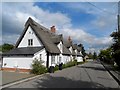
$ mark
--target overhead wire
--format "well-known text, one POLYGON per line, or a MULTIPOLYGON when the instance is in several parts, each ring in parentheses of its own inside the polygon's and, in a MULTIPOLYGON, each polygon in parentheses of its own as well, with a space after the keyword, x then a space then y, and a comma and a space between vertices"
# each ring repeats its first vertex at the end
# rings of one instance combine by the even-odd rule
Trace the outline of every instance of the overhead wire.
MULTIPOLYGON (((107 13, 111 15, 114 15, 118 13, 116 13, 110 12, 106 10, 104 10, 101 8, 90 2, 86 1, 87 3, 101 11, 107 13)), ((116 2, 112 7, 117 4, 116 2)))

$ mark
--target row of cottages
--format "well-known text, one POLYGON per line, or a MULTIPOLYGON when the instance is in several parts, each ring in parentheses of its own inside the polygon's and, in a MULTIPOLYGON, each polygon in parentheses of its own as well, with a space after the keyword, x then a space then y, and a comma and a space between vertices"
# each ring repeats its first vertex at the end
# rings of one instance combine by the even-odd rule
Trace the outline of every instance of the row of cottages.
POLYGON ((42 26, 36 22, 31 18, 29 16, 29 18, 25 24, 25 27, 23 32, 19 38, 15 46, 15 48, 8 52, 4 54, 3 55, 3 70, 14 70, 18 69, 22 72, 27 72, 32 68, 31 65, 34 59, 42 60, 43 61, 43 65, 47 67, 48 69, 50 66, 54 66, 59 64, 62 63, 64 64, 70 61, 70 60, 77 59, 79 63, 83 61, 81 50, 81 49, 82 48, 75 44, 72 44, 72 41, 69 36, 68 40, 63 39, 63 38, 62 34, 58 35, 56 33, 55 26, 51 27, 51 30, 48 29, 42 26))

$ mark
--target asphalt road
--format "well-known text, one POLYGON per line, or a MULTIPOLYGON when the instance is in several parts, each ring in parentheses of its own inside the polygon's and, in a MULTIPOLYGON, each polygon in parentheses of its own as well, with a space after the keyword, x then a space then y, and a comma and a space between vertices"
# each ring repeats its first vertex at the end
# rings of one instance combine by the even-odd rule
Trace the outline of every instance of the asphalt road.
POLYGON ((119 85, 118 84, 112 77, 99 62, 95 61, 88 61, 90 62, 77 66, 76 66, 69 68, 49 74, 43 76, 26 82, 19 84, 9 87, 10 88, 119 88, 119 85))

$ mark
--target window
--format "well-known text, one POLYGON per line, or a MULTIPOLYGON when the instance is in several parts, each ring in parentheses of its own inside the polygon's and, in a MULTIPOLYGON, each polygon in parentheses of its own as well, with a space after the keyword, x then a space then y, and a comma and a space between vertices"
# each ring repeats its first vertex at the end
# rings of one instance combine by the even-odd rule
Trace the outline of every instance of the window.
POLYGON ((28 46, 32 46, 33 44, 33 39, 28 39, 28 46))
POLYGON ((29 33, 30 34, 31 34, 30 30, 29 33))
POLYGON ((61 57, 59 57, 59 63, 61 63, 61 57))
POLYGON ((51 57, 51 64, 55 64, 55 56, 53 54, 51 57))
POLYGON ((40 54, 40 60, 42 60, 42 54, 40 54))
POLYGON ((60 50, 62 50, 62 44, 60 44, 60 50))

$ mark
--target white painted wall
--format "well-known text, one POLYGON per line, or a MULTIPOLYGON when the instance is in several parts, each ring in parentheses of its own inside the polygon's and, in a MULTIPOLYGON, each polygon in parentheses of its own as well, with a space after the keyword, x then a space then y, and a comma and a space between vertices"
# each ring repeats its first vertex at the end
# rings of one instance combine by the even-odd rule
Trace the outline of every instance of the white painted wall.
POLYGON ((77 49, 74 50, 76 54, 75 59, 77 59, 77 49))
POLYGON ((28 47, 28 39, 33 39, 33 46, 43 46, 41 42, 39 40, 30 26, 29 26, 27 31, 26 32, 19 45, 18 44, 18 48, 23 47, 28 47))
POLYGON ((83 55, 82 52, 80 50, 80 55, 84 56, 83 55))
POLYGON ((77 54, 77 49, 75 49, 75 53, 77 54))
POLYGON ((63 52, 63 45, 61 40, 60 42, 57 46, 59 49, 62 54, 63 52))
MULTIPOLYGON (((72 49, 73 49, 71 45, 69 49, 72 54, 72 49)), ((70 59, 71 60, 73 60, 73 56, 71 54, 70 59)))
POLYGON ((46 68, 47 58, 47 54, 45 49, 42 49, 42 50, 34 54, 33 60, 34 59, 35 61, 35 58, 39 60, 40 60, 40 53, 41 55, 41 59, 43 62, 42 66, 43 64, 46 68))
POLYGON ((69 49, 70 51, 72 54, 72 47, 71 45, 69 49))
POLYGON ((49 67, 52 66, 60 65, 58 64, 60 63, 59 58, 61 56, 57 55, 53 55, 55 56, 55 63, 52 63, 52 59, 50 54, 49 57, 49 67))
POLYGON ((65 64, 70 61, 70 56, 64 55, 63 56, 63 61, 64 59, 63 64, 65 64))
POLYGON ((17 68, 15 67, 19 68, 26 69, 31 69, 31 65, 33 61, 33 58, 31 57, 4 57, 3 59, 3 69, 4 67, 9 68, 17 68), (4 66, 5 63, 7 65, 4 66))
POLYGON ((83 62, 83 58, 80 56, 77 57, 77 62, 83 62))

